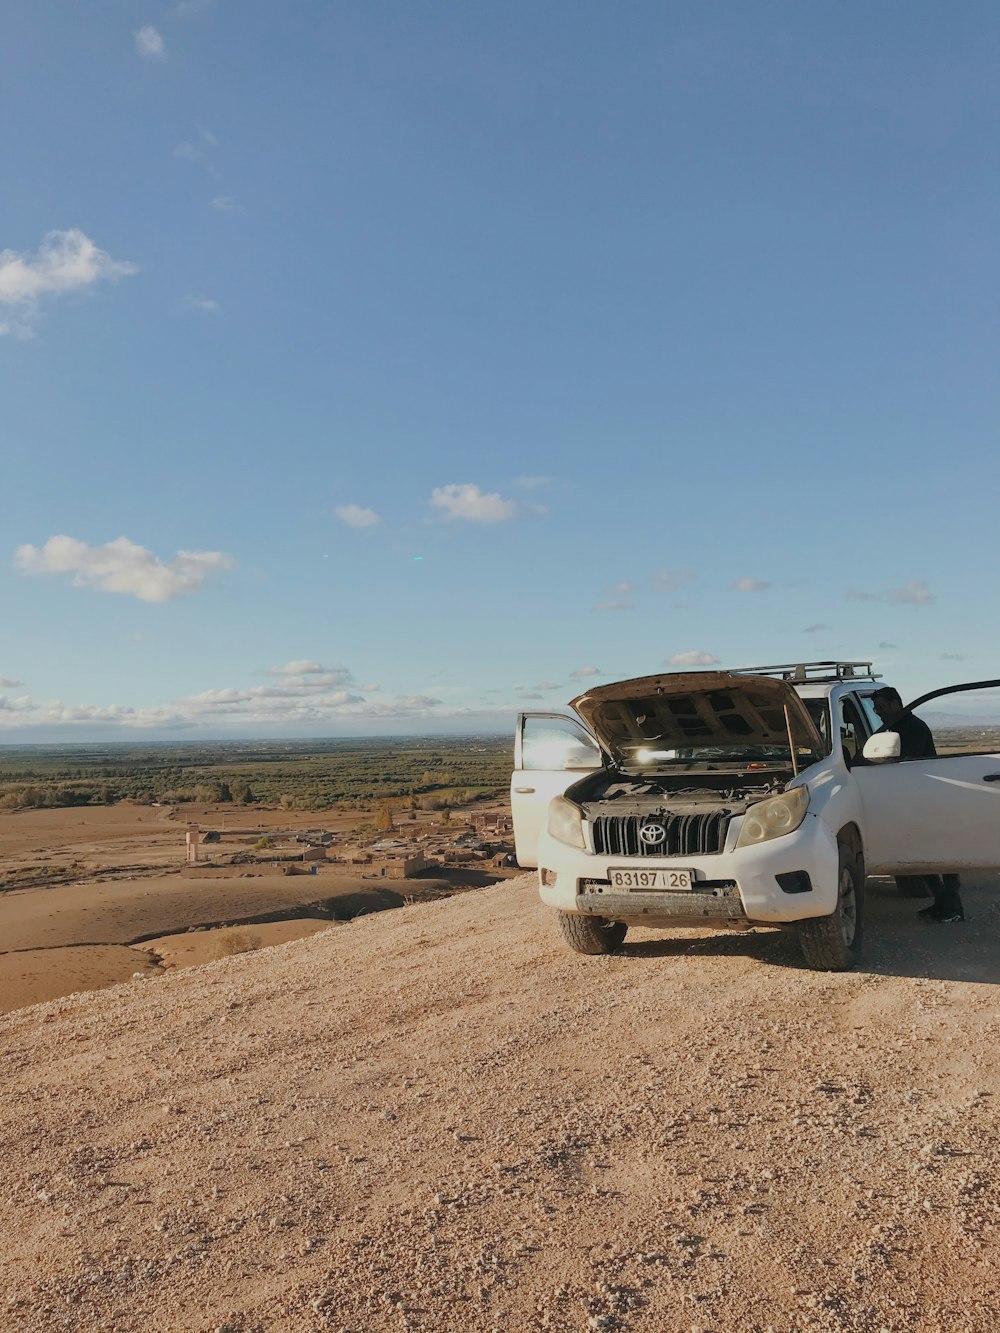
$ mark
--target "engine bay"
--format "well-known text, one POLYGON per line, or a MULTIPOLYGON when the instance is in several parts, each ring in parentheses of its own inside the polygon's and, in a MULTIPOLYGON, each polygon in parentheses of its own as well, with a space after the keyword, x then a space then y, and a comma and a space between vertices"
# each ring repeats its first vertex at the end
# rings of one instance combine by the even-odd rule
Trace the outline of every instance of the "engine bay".
POLYGON ((662 813, 685 815, 723 811, 730 815, 742 814, 750 805, 782 792, 793 775, 790 771, 769 766, 769 771, 751 775, 728 772, 707 772, 636 777, 607 769, 591 775, 574 784, 565 794, 582 808, 588 821, 613 813, 617 816, 649 816, 662 813))

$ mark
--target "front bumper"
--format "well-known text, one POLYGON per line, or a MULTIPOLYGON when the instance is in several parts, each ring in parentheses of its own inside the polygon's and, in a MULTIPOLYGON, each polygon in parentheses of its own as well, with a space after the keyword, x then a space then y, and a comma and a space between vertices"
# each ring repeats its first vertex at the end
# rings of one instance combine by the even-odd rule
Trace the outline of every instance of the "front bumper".
POLYGON ((666 925, 702 921, 739 924, 793 921, 832 914, 837 905, 839 856, 836 840, 818 817, 808 813, 802 825, 792 833, 755 846, 731 850, 736 835, 733 829, 725 851, 714 855, 663 858, 599 856, 560 843, 543 830, 538 849, 540 896, 545 903, 562 911, 599 915, 633 924, 666 925), (690 868, 695 885, 691 891, 624 892, 610 889, 610 867, 641 870, 690 868), (805 871, 812 885, 808 892, 785 893, 777 881, 777 875, 793 876, 805 871), (555 883, 542 883, 542 871, 555 875, 555 883))

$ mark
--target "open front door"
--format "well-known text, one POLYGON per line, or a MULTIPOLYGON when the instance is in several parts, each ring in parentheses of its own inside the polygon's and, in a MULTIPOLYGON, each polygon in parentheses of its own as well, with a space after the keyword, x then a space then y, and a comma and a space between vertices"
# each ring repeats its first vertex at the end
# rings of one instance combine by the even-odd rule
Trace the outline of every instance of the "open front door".
POLYGON ((549 802, 587 772, 601 767, 602 756, 596 741, 580 723, 562 714, 527 713, 518 715, 515 737, 515 762, 511 785, 511 804, 517 862, 524 868, 536 868, 538 839, 546 821, 549 802))
MULTIPOLYGON (((958 724, 951 729, 945 711, 931 716, 938 754, 934 757, 855 765, 851 773, 860 790, 865 819, 865 851, 868 868, 875 873, 916 873, 957 872, 1000 868, 1000 757, 988 708, 1000 705, 996 680, 937 691, 923 700, 947 695, 958 724), (977 713, 984 717, 984 724, 976 724, 977 713)), ((924 712, 919 699, 911 708, 917 718, 924 712)))

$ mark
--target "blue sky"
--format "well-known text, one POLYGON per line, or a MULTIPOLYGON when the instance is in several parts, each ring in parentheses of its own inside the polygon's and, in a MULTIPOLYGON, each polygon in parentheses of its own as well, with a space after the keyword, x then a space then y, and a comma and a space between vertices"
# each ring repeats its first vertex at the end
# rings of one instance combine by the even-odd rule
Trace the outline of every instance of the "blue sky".
POLYGON ((1000 673, 996 596, 1000 10, 991 3, 593 3, 205 0, 44 5, 8 0, 0 17, 0 415, 5 483, 0 494, 0 740, 505 730, 515 708, 560 708, 587 684, 679 666, 870 656, 905 694, 1000 673))

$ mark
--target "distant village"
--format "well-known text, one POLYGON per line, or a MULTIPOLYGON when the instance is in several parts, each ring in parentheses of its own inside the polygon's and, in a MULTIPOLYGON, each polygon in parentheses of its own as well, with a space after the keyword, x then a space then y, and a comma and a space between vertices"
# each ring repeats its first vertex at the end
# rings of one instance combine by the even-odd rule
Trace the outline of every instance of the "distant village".
POLYGON ((508 811, 494 809, 471 811, 450 811, 447 825, 421 811, 394 811, 391 829, 372 832, 337 833, 321 827, 306 829, 211 829, 189 822, 184 840, 188 872, 238 865, 261 865, 290 874, 316 873, 319 869, 338 870, 359 878, 402 880, 442 871, 468 869, 493 872, 498 878, 518 870, 514 854, 512 820, 508 811))

